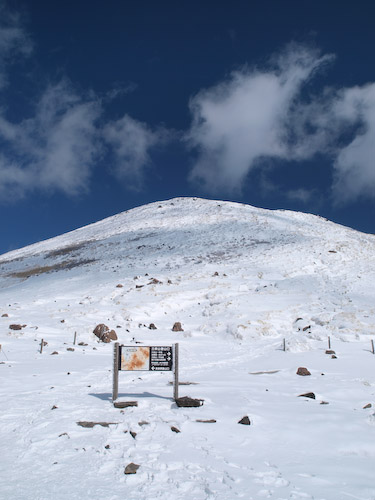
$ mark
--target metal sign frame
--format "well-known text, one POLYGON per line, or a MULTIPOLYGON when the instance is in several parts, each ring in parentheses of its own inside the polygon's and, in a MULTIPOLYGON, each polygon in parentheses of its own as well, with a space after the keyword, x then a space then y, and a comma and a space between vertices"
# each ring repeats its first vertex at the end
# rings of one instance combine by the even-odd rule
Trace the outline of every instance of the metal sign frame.
POLYGON ((179 344, 177 343, 170 346, 144 346, 140 347, 120 345, 117 341, 114 345, 113 366, 113 374, 112 397, 113 403, 118 397, 118 377, 119 371, 156 371, 161 372, 170 371, 174 371, 173 384, 173 396, 174 400, 178 399, 178 392, 179 378, 178 374, 179 362, 179 344), (127 348, 129 353, 136 353, 138 349, 142 355, 141 358, 126 360, 121 356, 122 348, 127 348), (121 367, 124 363, 124 368, 121 367))

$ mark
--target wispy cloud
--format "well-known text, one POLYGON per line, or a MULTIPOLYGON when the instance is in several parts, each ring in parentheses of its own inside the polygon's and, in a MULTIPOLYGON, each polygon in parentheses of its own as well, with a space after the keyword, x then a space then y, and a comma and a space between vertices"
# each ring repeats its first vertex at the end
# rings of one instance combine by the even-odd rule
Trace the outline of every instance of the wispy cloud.
POLYGON ((191 173, 191 180, 203 182, 206 187, 212 191, 225 189, 232 191, 239 190, 246 175, 265 157, 288 159, 296 155, 290 147, 289 140, 285 131, 289 128, 288 120, 302 87, 320 67, 332 59, 331 55, 320 57, 315 51, 291 44, 278 58, 272 60, 269 68, 265 70, 244 68, 231 74, 228 80, 198 94, 190 101, 190 107, 193 117, 193 123, 188 135, 189 144, 198 151, 198 158, 191 173))
POLYGON ((33 45, 29 36, 22 26, 19 14, 9 10, 4 2, 0 0, 0 89, 5 87, 8 81, 6 68, 11 63, 15 56, 28 56, 32 51, 33 45))
POLYGON ((33 190, 60 191, 72 195, 86 189, 90 174, 100 149, 97 140, 97 132, 95 124, 101 112, 100 105, 97 101, 83 98, 76 93, 69 82, 63 81, 57 84, 48 86, 36 104, 34 116, 15 124, 8 121, 4 116, 0 116, 0 139, 7 154, 0 157, 0 193, 3 198, 20 197, 33 190))
POLYGON ((150 155, 150 150, 158 144, 164 141, 166 137, 166 131, 162 129, 153 130, 143 123, 134 119, 125 114, 121 119, 106 124, 103 130, 103 136, 106 142, 111 146, 113 155, 113 171, 117 178, 126 184, 130 188, 138 190, 142 187, 144 178, 145 171, 151 162, 150 155))
POLYGON ((334 107, 335 113, 349 124, 358 124, 356 132, 349 143, 339 150, 334 164, 335 172, 333 190, 336 203, 343 203, 355 200, 362 196, 369 198, 375 198, 375 83, 367 85, 344 90, 334 107))
MULTIPOLYGON (((190 107, 194 119, 186 139, 198 156, 190 174, 190 180, 202 184, 209 191, 240 191, 247 175, 255 168, 260 168, 266 159, 298 161, 302 169, 304 160, 310 159, 318 153, 328 157, 334 170, 332 192, 334 203, 343 203, 355 200, 360 197, 375 197, 375 170, 373 160, 375 156, 375 84, 345 89, 324 89, 320 94, 310 95, 306 92, 307 85, 315 74, 334 59, 333 55, 320 56, 316 51, 304 46, 291 44, 281 54, 272 58, 269 67, 262 69, 243 69, 232 73, 228 79, 211 88, 200 92, 191 100, 190 107)), ((302 188, 286 192, 288 199, 309 200, 311 189, 302 188)))

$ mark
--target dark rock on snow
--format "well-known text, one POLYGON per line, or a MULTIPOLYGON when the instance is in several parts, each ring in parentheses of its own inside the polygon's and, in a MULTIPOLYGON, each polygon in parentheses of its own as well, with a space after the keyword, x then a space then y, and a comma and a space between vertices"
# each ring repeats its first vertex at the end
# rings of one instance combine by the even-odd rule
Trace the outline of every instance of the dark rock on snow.
POLYGON ((299 367, 296 373, 298 374, 296 375, 305 376, 310 376, 311 374, 307 368, 303 367, 299 367))
POLYGON ((118 338, 116 333, 114 330, 110 330, 109 327, 104 324, 98 324, 93 331, 93 332, 99 339, 101 341, 105 343, 109 343, 113 340, 117 340, 118 338))
POLYGON ((238 424, 247 425, 251 425, 251 424, 250 420, 248 416, 244 416, 238 423, 238 424))

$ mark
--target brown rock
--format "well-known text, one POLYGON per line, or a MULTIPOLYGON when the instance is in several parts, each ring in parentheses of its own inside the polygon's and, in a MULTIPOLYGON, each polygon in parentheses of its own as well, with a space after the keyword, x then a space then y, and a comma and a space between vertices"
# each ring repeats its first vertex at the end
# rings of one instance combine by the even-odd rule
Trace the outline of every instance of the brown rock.
POLYGON ((325 354, 327 354, 331 355, 336 354, 334 350, 327 350, 326 349, 325 354))
POLYGON ((202 419, 197 419, 196 422, 203 423, 216 423, 216 420, 214 419, 210 419, 206 420, 202 419))
POLYGON ((56 351, 55 351, 50 354, 52 355, 56 355, 60 354, 56 351))
POLYGON ((372 404, 370 403, 366 405, 362 408, 364 409, 368 409, 372 407, 372 404))
POLYGON ((303 367, 299 367, 296 373, 297 375, 304 376, 310 376, 311 374, 307 368, 303 367))
POLYGON ((151 330, 156 330, 157 328, 154 323, 151 323, 148 328, 151 330))
POLYGON ((155 278, 152 278, 150 282, 148 283, 149 285, 154 284, 162 284, 162 282, 155 278))
POLYGON ((117 408, 121 408, 119 409, 130 407, 136 407, 138 406, 138 402, 136 401, 130 401, 122 402, 118 401, 120 402, 114 402, 114 407, 117 408))
POLYGON ((337 357, 334 353, 331 357, 331 359, 337 359, 337 357))
POLYGON ((10 316, 6 313, 4 313, 4 315, 3 313, 1 317, 8 317, 10 316))
POLYGON ((130 431, 130 434, 133 438, 134 440, 136 437, 137 433, 133 431, 130 431))
POLYGON ((314 399, 316 399, 315 394, 312 392, 307 392, 309 393, 305 393, 298 396, 299 397, 304 397, 314 399))
POLYGON ((75 422, 77 423, 77 426, 78 425, 85 428, 92 428, 97 425, 99 425, 103 427, 109 427, 109 425, 117 425, 117 423, 109 422, 100 422, 84 421, 75 422))
POLYGON ((22 325, 18 324, 11 324, 10 326, 9 324, 9 329, 14 330, 20 330, 22 329, 22 325))
POLYGON ((67 347, 67 351, 69 351, 73 352, 74 350, 74 348, 70 348, 72 347, 68 348, 67 347))
POLYGON ((173 326, 172 331, 177 332, 179 332, 184 331, 180 322, 175 322, 173 326))
POLYGON ((134 463, 130 463, 125 467, 124 474, 128 475, 129 474, 136 474, 137 470, 139 469, 140 465, 134 463))
POLYGON ((203 400, 199 399, 195 399, 185 396, 186 397, 181 397, 175 400, 178 407, 198 407, 202 405, 203 405, 203 400))
POLYGON ((124 286, 121 284, 117 284, 116 286, 117 288, 121 288, 124 286))
POLYGON ((109 330, 108 326, 104 324, 98 324, 93 331, 94 334, 98 337, 101 342, 108 343, 112 341, 110 340, 117 340, 118 338, 116 332, 113 330, 109 330))
POLYGON ((171 430, 176 433, 180 433, 181 432, 177 427, 173 426, 171 426, 171 430))
POLYGON ((247 425, 251 425, 251 424, 250 420, 248 416, 244 416, 238 423, 238 424, 247 425))

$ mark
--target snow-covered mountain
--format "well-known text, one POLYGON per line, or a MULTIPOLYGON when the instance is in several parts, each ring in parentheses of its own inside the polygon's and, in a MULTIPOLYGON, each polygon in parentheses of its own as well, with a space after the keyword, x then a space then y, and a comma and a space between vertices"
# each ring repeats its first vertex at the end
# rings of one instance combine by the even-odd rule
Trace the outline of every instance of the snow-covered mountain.
POLYGON ((9 499, 184 499, 343 499, 348 498, 375 499, 373 476, 375 461, 375 361, 370 340, 375 339, 375 236, 363 234, 312 215, 286 211, 268 211, 241 204, 192 198, 180 198, 140 207, 61 236, 0 256, 0 344, 1 401, 0 432, 2 447, 0 498, 9 499), (139 406, 120 410, 111 403, 113 345, 99 342, 92 330, 100 322, 115 330, 121 344, 166 345, 180 343, 180 381, 193 383, 180 386, 180 394, 205 399, 200 408, 177 408, 172 398, 171 373, 120 372, 119 400, 137 400, 139 406), (136 474, 124 476, 124 468, 132 461, 140 466, 136 474), (79 421, 106 422, 109 426, 80 427, 79 421), (298 376, 297 368, 306 367, 312 375, 298 376), (183 332, 171 331, 175 322, 181 322, 183 332), (237 423, 247 414, 251 426, 237 423), (326 354, 329 336, 334 354, 326 354), (315 399, 298 396, 314 392, 315 399), (40 354, 41 339, 47 342, 40 354))

